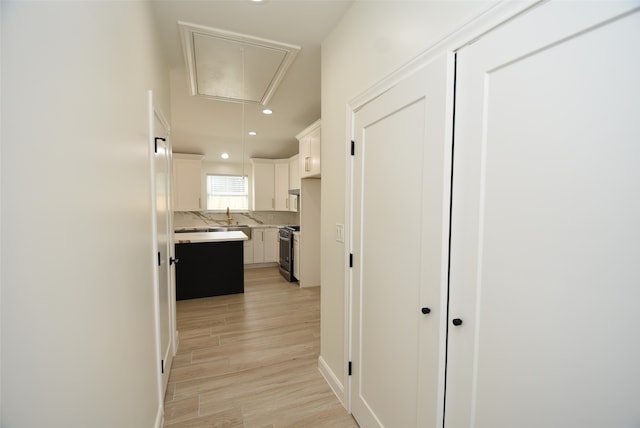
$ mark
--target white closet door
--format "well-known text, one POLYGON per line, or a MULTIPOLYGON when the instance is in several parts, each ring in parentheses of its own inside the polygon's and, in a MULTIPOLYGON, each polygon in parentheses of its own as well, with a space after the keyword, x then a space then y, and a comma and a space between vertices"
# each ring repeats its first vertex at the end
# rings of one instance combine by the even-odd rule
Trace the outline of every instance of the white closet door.
POLYGON ((442 419, 442 412, 445 336, 442 326, 446 323, 446 283, 451 139, 447 137, 446 121, 447 101, 452 102, 452 94, 447 92, 448 73, 453 71, 453 62, 443 56, 359 109, 354 116, 355 152, 354 161, 353 251, 354 257, 352 311, 352 357, 353 367, 351 398, 353 415, 362 427, 404 427, 433 426, 442 419), (431 312, 424 314, 421 308, 429 308, 431 312))
POLYGON ((638 311, 640 288, 640 15, 637 2, 553 2, 535 7, 458 52, 452 220, 450 304, 445 421, 445 427, 509 428, 640 427, 640 318, 638 311), (458 327, 451 324, 453 318, 463 321, 458 327))

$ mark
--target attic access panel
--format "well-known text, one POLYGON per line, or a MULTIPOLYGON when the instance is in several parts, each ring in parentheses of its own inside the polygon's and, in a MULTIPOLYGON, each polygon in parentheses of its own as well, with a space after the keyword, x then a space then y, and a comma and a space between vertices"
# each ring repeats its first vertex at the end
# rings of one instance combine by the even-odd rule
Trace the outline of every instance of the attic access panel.
POLYGON ((225 101, 240 102, 244 101, 266 105, 282 80, 286 72, 299 51, 300 47, 255 37, 197 25, 179 22, 189 79, 191 94, 225 101))

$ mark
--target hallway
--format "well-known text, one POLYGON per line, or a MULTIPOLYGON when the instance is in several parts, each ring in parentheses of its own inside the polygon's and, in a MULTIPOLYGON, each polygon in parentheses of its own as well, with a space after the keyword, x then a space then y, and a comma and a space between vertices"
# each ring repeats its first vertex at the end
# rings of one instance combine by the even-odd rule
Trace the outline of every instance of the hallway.
POLYGON ((320 287, 299 288, 296 283, 287 283, 274 268, 245 269, 245 293, 177 302, 177 325, 180 341, 178 352, 174 360, 165 401, 165 427, 239 427, 254 428, 307 427, 358 427, 339 402, 317 369, 320 331, 320 287))

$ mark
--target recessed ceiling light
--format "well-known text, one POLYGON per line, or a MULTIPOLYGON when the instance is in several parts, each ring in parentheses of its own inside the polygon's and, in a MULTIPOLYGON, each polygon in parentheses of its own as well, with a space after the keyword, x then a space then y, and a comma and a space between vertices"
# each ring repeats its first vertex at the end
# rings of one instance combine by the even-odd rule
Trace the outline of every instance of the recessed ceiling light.
POLYGON ((250 131, 249 130, 248 135, 252 136, 256 136, 257 134, 258 133, 254 131, 250 131))
POLYGON ((270 115, 274 112, 270 109, 266 108, 262 110, 262 113, 266 115, 270 115))
POLYGON ((227 153, 222 153, 221 156, 222 159, 227 159, 229 158, 229 154, 227 153))

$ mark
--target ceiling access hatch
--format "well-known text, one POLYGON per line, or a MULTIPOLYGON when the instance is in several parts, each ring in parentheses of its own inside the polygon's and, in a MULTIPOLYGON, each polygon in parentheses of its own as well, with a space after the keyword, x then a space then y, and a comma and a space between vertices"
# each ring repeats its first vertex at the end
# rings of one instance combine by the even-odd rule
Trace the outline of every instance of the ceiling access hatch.
POLYGON ((219 100, 235 102, 248 102, 266 105, 275 92, 289 67, 300 50, 299 46, 292 45, 232 32, 178 21, 181 34, 191 94, 219 100))

